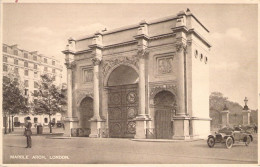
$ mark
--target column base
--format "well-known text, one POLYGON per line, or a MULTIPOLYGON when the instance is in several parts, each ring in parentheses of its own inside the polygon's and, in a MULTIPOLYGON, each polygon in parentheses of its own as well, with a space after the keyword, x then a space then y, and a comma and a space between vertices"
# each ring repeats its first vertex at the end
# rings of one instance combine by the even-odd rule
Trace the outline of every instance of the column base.
POLYGON ((173 134, 172 139, 179 140, 186 140, 190 139, 190 127, 189 122, 190 118, 188 117, 183 116, 179 117, 181 116, 177 116, 173 118, 173 128, 174 126, 173 131, 174 131, 173 134))
POLYGON ((78 120, 79 121, 77 117, 66 117, 64 121, 65 131, 63 136, 70 137, 72 136, 72 129, 77 128, 78 124, 78 120))
POLYGON ((89 136, 91 138, 98 138, 102 137, 101 133, 102 129, 106 128, 105 127, 105 126, 104 122, 106 121, 100 118, 92 118, 89 120, 91 123, 90 122, 91 132, 89 136))
POLYGON ((136 139, 145 139, 146 137, 146 125, 147 121, 148 121, 152 120, 147 116, 149 115, 139 115, 135 118, 136 126, 136 133, 134 137, 136 139))

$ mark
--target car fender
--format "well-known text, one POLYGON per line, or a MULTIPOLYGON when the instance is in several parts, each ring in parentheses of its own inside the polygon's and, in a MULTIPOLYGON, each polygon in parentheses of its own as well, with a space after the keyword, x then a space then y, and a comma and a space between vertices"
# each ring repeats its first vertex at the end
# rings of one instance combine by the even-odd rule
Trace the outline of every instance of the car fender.
POLYGON ((208 138, 213 137, 215 140, 215 135, 209 135, 208 138))

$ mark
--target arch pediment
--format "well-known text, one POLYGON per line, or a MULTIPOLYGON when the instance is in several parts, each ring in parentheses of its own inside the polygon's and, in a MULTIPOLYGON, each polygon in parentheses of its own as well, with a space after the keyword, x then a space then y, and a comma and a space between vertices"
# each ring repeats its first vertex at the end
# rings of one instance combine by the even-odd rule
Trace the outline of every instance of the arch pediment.
POLYGON ((82 90, 81 88, 80 90, 76 90, 75 93, 76 101, 76 105, 79 106, 81 102, 85 97, 89 97, 93 98, 93 90, 91 89, 84 89, 82 90))
POLYGON ((107 86, 108 79, 113 70, 122 65, 128 66, 133 68, 138 74, 139 72, 138 59, 134 56, 123 56, 119 57, 105 60, 103 62, 103 71, 102 71, 104 79, 104 85, 107 86))

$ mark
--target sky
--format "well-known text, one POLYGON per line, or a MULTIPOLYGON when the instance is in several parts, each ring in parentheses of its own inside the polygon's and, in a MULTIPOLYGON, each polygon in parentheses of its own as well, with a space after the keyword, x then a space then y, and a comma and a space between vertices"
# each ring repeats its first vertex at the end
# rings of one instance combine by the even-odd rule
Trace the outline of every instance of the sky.
POLYGON ((154 4, 150 3, 142 4, 78 4, 74 3, 60 4, 50 4, 46 3, 36 4, 13 3, 3 5, 3 42, 10 45, 17 44, 19 48, 30 51, 36 51, 47 56, 54 56, 64 62, 64 55, 60 52, 65 49, 69 37, 76 38, 92 34, 99 30, 106 28, 109 30, 138 23, 142 20, 150 20, 175 15, 180 11, 189 8, 194 15, 210 30, 210 38, 209 40, 212 45, 211 52, 209 57, 210 73, 210 92, 218 91, 222 93, 232 101, 237 102, 243 106, 245 96, 249 98, 248 105, 251 109, 256 109, 258 100, 258 85, 257 81, 258 75, 257 71, 258 63, 258 35, 257 22, 258 10, 257 5, 251 4, 175 4, 171 3, 163 4, 154 4))

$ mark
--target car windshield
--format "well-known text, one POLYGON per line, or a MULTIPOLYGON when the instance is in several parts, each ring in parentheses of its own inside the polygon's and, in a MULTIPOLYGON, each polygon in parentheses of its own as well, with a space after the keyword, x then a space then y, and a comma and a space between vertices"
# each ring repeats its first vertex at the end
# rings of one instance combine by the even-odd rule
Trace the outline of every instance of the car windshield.
POLYGON ((229 132, 234 131, 234 129, 229 127, 225 127, 219 130, 220 133, 225 133, 229 132))

